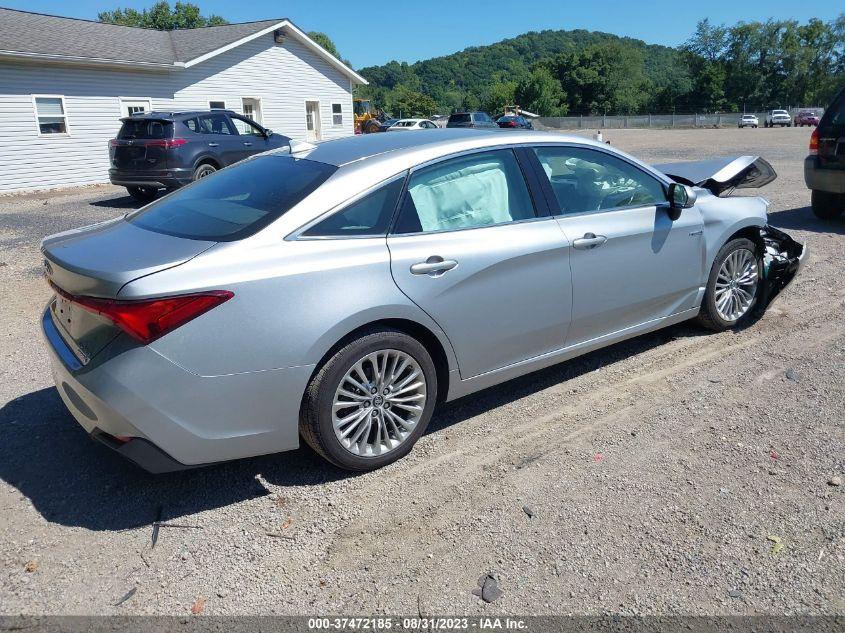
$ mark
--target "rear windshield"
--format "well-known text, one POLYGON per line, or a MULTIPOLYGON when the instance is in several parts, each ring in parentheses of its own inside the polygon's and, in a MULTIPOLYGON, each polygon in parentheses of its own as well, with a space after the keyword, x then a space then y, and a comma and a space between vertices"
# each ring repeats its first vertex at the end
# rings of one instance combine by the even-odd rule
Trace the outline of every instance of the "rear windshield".
POLYGON ((323 163, 284 156, 263 156, 231 166, 179 190, 127 217, 128 221, 144 229, 184 238, 213 241, 233 241, 253 234, 281 216, 315 190, 333 174, 337 168, 323 163))
POLYGON ((454 114, 449 117, 449 123, 465 123, 470 122, 471 118, 469 113, 463 113, 459 114, 454 114))
POLYGON ((845 128, 845 89, 839 93, 824 114, 818 127, 826 130, 833 129, 841 129, 845 128))
POLYGON ((172 122, 168 121, 144 119, 132 120, 124 121, 118 135, 118 139, 159 139, 172 137, 172 122))

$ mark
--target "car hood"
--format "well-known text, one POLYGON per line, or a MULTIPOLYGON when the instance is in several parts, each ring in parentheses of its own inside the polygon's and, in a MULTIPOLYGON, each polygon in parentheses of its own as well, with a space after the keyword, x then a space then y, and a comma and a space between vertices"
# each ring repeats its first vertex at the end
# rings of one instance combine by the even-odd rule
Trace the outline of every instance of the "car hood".
POLYGON ((698 186, 709 190, 717 196, 726 191, 737 188, 761 188, 776 179, 777 174, 769 162, 758 156, 739 156, 687 162, 654 165, 654 168, 677 182, 692 186, 698 186))

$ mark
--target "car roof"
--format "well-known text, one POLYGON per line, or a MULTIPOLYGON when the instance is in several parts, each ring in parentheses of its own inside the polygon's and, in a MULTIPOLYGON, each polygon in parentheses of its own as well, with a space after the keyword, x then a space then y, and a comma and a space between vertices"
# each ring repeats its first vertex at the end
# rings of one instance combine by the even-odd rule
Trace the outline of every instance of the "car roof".
POLYGON ((493 146, 501 144, 557 142, 573 142, 581 144, 596 144, 584 136, 567 135, 554 132, 543 132, 529 131, 520 133, 498 129, 480 130, 453 128, 438 129, 432 130, 422 130, 411 135, 399 134, 364 134, 318 143, 312 149, 295 153, 299 157, 334 165, 340 167, 355 162, 389 155, 396 158, 437 149, 439 154, 445 155, 455 151, 493 146))
POLYGON ((218 113, 224 113, 232 115, 237 114, 233 111, 228 109, 207 109, 205 110, 173 111, 153 111, 141 113, 122 118, 121 120, 137 120, 150 119, 154 120, 169 119, 186 116, 194 116, 203 114, 218 113))

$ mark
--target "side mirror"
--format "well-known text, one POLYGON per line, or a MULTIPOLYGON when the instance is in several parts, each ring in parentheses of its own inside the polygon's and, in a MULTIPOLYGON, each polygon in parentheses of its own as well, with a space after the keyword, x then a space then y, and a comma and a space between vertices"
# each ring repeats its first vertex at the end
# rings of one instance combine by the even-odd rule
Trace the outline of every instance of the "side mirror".
POLYGON ((265 138, 270 138, 270 135, 271 137, 273 133, 271 129, 267 128, 264 129, 264 134, 265 138))
POLYGON ((683 209, 693 207, 696 201, 697 196, 695 192, 691 187, 678 183, 670 183, 668 195, 670 204, 668 212, 669 217, 674 221, 679 218, 683 209))

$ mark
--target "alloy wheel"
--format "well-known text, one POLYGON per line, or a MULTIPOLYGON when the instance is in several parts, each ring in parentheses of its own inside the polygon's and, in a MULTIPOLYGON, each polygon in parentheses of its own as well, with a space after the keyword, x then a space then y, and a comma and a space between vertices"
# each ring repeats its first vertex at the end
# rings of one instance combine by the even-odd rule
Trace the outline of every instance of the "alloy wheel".
POLYGON ((425 374, 419 364, 411 355, 393 348, 371 352, 353 364, 344 375, 335 391, 332 406, 332 424, 337 438, 342 446, 353 455, 368 457, 383 455, 394 450, 409 438, 422 416, 426 403, 427 395, 425 374))
POLYGON ((736 321, 747 313, 751 306, 757 291, 758 279, 758 270, 757 259, 754 253, 749 249, 741 248, 730 253, 721 264, 716 281, 714 296, 716 310, 720 317, 726 321, 731 322, 736 321))

